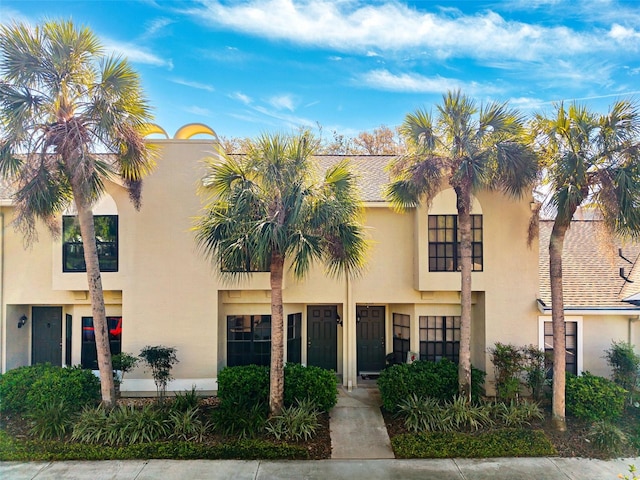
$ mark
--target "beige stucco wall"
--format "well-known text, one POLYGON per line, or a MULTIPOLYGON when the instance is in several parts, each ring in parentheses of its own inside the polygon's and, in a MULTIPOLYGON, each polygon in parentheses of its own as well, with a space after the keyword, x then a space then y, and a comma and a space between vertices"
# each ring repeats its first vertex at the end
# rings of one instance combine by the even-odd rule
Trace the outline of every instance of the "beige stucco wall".
MULTIPOLYGON (((107 315, 123 315, 122 350, 136 355, 145 345, 163 345, 177 347, 179 362, 172 373, 176 379, 168 388, 172 391, 195 386, 205 390, 214 389, 218 370, 226 365, 226 316, 236 314, 270 314, 269 275, 261 272, 232 283, 220 277, 215 266, 197 249, 191 228, 203 205, 195 190, 204 168, 200 160, 212 150, 211 140, 158 140, 161 149, 157 167, 144 184, 142 210, 135 211, 121 185, 107 183, 107 191, 119 216, 119 272, 103 274, 107 315)), ((455 214, 455 194, 447 188, 431 204, 399 213, 383 203, 366 205, 365 216, 370 246, 366 268, 359 277, 350 280, 327 277, 322 266, 314 266, 305 279, 284 278, 284 315, 302 312, 302 360, 306 361, 307 306, 312 305, 336 305, 344 324, 338 328, 338 370, 345 384, 357 385, 355 309, 359 305, 385 306, 386 352, 392 352, 392 313, 411 315, 411 350, 419 351, 419 316, 460 314, 460 274, 456 272, 428 272, 427 214, 455 214)), ((486 351, 497 341, 522 345, 539 343, 539 314, 535 302, 538 286, 538 242, 526 245, 531 197, 514 200, 495 192, 481 192, 474 198, 473 213, 483 214, 484 271, 472 273, 472 363, 487 372, 490 391, 493 369, 486 351)), ((2 305, 0 353, 3 371, 31 362, 30 324, 17 330, 17 319, 36 305, 63 306, 63 313, 73 316, 72 363, 80 363, 82 316, 91 316, 85 274, 61 272, 61 244, 40 226, 40 241, 25 250, 20 233, 5 227, 0 262, 5 272, 0 289, 2 305)), ((584 317, 584 367, 596 373, 605 371, 601 353, 612 341, 598 333, 604 331, 613 338, 626 339, 629 331, 627 318, 584 317)), ((150 375, 140 367, 128 374, 122 391, 155 391, 150 375)), ((640 341, 640 324, 631 327, 633 341, 640 341)), ((12 215, 11 207, 0 207, 7 225, 12 215)))

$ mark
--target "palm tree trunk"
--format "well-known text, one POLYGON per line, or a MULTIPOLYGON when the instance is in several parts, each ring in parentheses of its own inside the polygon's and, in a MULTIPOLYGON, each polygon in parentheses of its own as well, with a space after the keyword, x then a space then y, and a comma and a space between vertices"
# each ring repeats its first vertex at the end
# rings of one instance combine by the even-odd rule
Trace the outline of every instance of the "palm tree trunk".
POLYGON ((284 265, 284 256, 273 252, 270 267, 271 307, 271 347, 270 380, 269 411, 271 416, 278 415, 283 408, 284 396, 284 327, 283 304, 282 289, 284 265))
POLYGON ((565 409, 566 357, 566 331, 564 317, 562 258, 564 240, 569 223, 556 218, 550 238, 549 249, 550 281, 552 308, 553 348, 553 381, 552 404, 552 422, 555 429, 561 431, 566 431, 565 409))
POLYGON ((471 401, 471 306, 472 280, 471 276, 472 270, 471 215, 470 209, 471 203, 470 185, 455 186, 457 197, 458 227, 460 234, 460 260, 461 282, 461 308, 459 364, 458 368, 459 382, 459 394, 471 401))
POLYGON ((95 228, 92 210, 80 189, 74 189, 74 195, 83 244, 89 292, 92 309, 94 330, 98 365, 100 376, 102 401, 105 407, 109 408, 115 404, 115 389, 106 315, 97 248, 95 238, 95 228))

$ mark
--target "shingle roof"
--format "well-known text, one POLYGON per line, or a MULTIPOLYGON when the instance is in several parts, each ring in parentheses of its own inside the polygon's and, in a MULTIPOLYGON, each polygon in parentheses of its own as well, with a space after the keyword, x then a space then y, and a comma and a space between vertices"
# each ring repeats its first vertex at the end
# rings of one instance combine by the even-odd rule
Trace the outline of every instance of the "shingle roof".
MULTIPOLYGON (((608 242, 604 241, 601 222, 594 220, 573 220, 565 238, 563 256, 563 289, 565 310, 601 308, 634 308, 629 304, 621 300, 640 291, 640 243, 614 240, 614 245, 605 246, 608 242), (628 282, 619 275, 623 267, 625 276, 634 283, 628 282)), ((549 275, 549 262, 548 247, 553 221, 541 220, 539 239, 540 250, 539 261, 539 277, 540 299, 547 307, 551 307, 551 297, 549 275)))
POLYGON ((358 176, 358 187, 365 202, 384 202, 383 188, 390 180, 389 174, 385 168, 395 156, 391 155, 320 155, 315 157, 319 164, 319 168, 323 171, 345 159, 348 159, 354 171, 358 176))

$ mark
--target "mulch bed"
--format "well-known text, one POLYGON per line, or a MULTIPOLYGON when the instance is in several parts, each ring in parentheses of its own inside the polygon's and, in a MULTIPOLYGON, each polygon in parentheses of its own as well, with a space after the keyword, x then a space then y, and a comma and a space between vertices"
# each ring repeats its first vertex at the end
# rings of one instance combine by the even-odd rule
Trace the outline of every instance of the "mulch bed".
MULTIPOLYGON (((587 436, 590 426, 589 422, 569 417, 567 419, 567 430, 563 432, 556 431, 551 424, 549 412, 545 412, 547 417, 544 421, 534 422, 530 427, 531 429, 542 430, 557 450, 559 457, 572 457, 595 458, 605 459, 610 457, 605 453, 598 449, 593 443, 588 440, 587 436)), ((382 409, 384 419, 390 438, 401 434, 410 433, 405 427, 402 419, 394 416, 388 412, 382 409)), ((619 453, 619 457, 633 457, 638 456, 639 452, 632 446, 628 446, 619 453)))
MULTIPOLYGON (((316 460, 331 458, 331 444, 329 420, 329 413, 322 413, 319 418, 320 423, 315 435, 311 440, 307 441, 289 442, 303 447, 307 449, 309 455, 309 459, 316 460)), ((29 432, 29 424, 27 420, 17 415, 5 415, 0 416, 0 427, 12 436, 18 439, 26 439, 30 437, 29 432)), ((156 402, 156 398, 140 397, 118 398, 117 405, 132 406, 139 408, 156 402)), ((217 407, 219 400, 217 397, 208 397, 200 400, 199 405, 203 412, 203 416, 208 416, 213 408, 217 407)), ((232 439, 215 433, 213 433, 204 437, 203 442, 209 444, 222 443, 232 439)), ((260 438, 270 441, 274 441, 273 438, 266 435, 260 438)), ((170 397, 165 401, 170 402, 170 397)))

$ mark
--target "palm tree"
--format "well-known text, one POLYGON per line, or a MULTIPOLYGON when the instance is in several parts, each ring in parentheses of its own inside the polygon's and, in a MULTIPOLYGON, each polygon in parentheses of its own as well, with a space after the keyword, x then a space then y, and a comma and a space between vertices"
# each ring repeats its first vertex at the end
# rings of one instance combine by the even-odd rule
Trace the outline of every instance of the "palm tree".
POLYGON ((316 181, 311 157, 318 144, 306 132, 294 136, 264 135, 251 143, 248 154, 240 156, 228 156, 219 148, 217 158, 206 158, 207 173, 203 180, 204 190, 212 195, 205 214, 197 220, 195 228, 197 241, 223 274, 233 278, 254 271, 269 271, 271 292, 271 344, 269 409, 272 415, 279 413, 283 405, 284 369, 284 328, 282 286, 285 264, 289 263, 296 278, 303 278, 314 261, 320 261, 326 265, 330 274, 356 274, 363 265, 366 244, 363 227, 360 222, 361 206, 355 186, 355 179, 343 161, 328 170, 321 181, 316 181))
POLYGON ((85 27, 76 28, 71 21, 49 21, 34 28, 21 24, 5 25, 0 28, 1 69, 0 90, 0 120, 2 127, 0 142, 0 174, 15 186, 16 223, 23 230, 27 243, 36 239, 36 220, 41 218, 56 234, 59 229, 59 216, 70 204, 75 206, 81 231, 93 317, 103 402, 109 406, 115 401, 115 395, 102 285, 97 252, 92 206, 104 191, 106 179, 121 178, 129 189, 131 198, 138 208, 140 200, 140 180, 152 167, 152 159, 140 133, 142 125, 150 120, 150 110, 142 94, 138 76, 124 59, 103 55, 101 46, 95 35, 85 27))
POLYGON ((437 106, 438 113, 435 118, 423 109, 407 115, 400 131, 406 140, 408 151, 390 165, 393 178, 387 189, 387 197, 400 211, 416 206, 423 201, 428 204, 442 188, 445 180, 455 192, 460 241, 461 301, 459 375, 459 394, 471 399, 471 354, 470 350, 472 269, 471 207, 472 193, 482 189, 497 189, 516 197, 521 195, 530 188, 537 174, 537 165, 533 153, 522 140, 523 120, 519 113, 508 108, 506 104, 493 102, 478 108, 473 100, 457 91, 449 91, 443 98, 442 104, 437 106))
POLYGON ((552 416, 555 428, 566 431, 565 412, 565 361, 566 351, 562 275, 562 255, 565 235, 579 206, 588 205, 599 210, 607 230, 613 234, 640 236, 640 173, 638 137, 640 130, 640 113, 636 104, 628 101, 617 101, 606 115, 599 115, 576 103, 572 103, 568 109, 561 103, 555 106, 553 115, 548 117, 538 113, 532 121, 531 131, 535 147, 542 159, 544 179, 548 186, 548 198, 545 203, 555 216, 549 243, 550 282, 552 300, 553 356, 553 387, 552 416))

